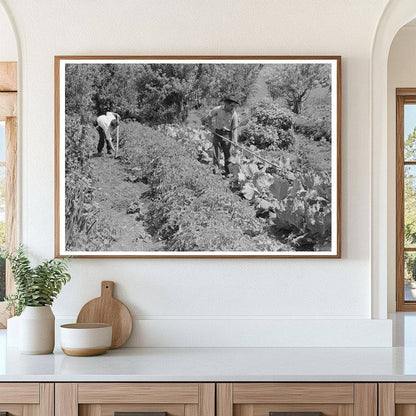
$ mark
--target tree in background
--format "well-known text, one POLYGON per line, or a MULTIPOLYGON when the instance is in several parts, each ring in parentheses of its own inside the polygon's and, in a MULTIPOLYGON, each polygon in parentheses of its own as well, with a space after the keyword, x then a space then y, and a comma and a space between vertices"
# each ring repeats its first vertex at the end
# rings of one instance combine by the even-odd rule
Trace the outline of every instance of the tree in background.
POLYGON ((137 96, 138 94, 135 83, 136 78, 143 72, 141 66, 129 64, 122 65, 116 64, 105 64, 103 65, 92 65, 91 72, 93 79, 93 83, 91 86, 93 90, 92 100, 94 104, 94 114, 97 116, 110 111, 120 114, 122 118, 135 117, 137 106, 137 96))
POLYGON ((268 66, 265 70, 265 79, 271 95, 273 99, 284 98, 289 108, 296 114, 300 114, 302 110, 302 104, 308 97, 311 90, 317 87, 330 87, 331 65, 327 64, 283 64, 281 65, 268 66))
POLYGON ((416 244, 416 183, 416 179, 406 167, 405 180, 405 196, 404 194, 405 202, 405 241, 407 246, 416 244))
POLYGON ((67 116, 81 116, 86 117, 91 115, 94 106, 93 97, 95 92, 94 85, 97 74, 96 68, 87 64, 67 64, 65 71, 65 110, 67 116))
POLYGON ((79 116, 90 122, 98 116, 109 111, 121 112, 123 117, 130 117, 134 115, 137 108, 137 93, 134 82, 141 68, 136 65, 97 64, 67 64, 65 75, 65 94, 66 116, 79 116))
POLYGON ((204 101, 207 106, 219 103, 224 96, 232 95, 242 103, 246 101, 251 91, 251 89, 263 65, 259 64, 204 64, 200 64, 198 69, 196 89, 197 99, 200 102, 204 101))
MULTIPOLYGON (((406 166, 405 169, 404 194, 405 204, 405 245, 412 245, 416 244, 416 178, 413 173, 411 166, 406 166)), ((405 160, 416 160, 416 126, 411 134, 409 134, 405 142, 405 160)))
POLYGON ((140 72, 136 74, 135 81, 135 89, 137 94, 136 111, 136 120, 152 125, 166 123, 180 122, 185 120, 187 116, 189 107, 189 102, 195 89, 197 70, 196 65, 192 65, 178 64, 174 65, 160 64, 152 64, 148 65, 142 65, 140 72))
POLYGON ((68 116, 78 115, 90 121, 95 117, 108 111, 114 111, 120 114, 122 118, 129 118, 151 125, 167 123, 179 123, 185 121, 190 109, 203 105, 210 106, 217 103, 225 96, 231 94, 241 101, 245 101, 261 67, 257 64, 250 65, 232 64, 67 64, 65 73, 66 89, 66 112, 68 116))
POLYGON ((412 133, 408 135, 408 136, 405 142, 405 154, 404 156, 405 160, 416 160, 416 127, 415 127, 412 133))
POLYGON ((416 257, 413 253, 407 252, 405 254, 405 280, 411 281, 415 281, 416 279, 416 257))

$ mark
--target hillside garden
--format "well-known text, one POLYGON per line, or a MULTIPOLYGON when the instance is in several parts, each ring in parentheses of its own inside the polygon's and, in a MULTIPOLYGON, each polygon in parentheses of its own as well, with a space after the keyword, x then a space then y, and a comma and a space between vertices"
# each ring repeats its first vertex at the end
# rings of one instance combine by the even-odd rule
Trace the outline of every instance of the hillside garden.
POLYGON ((100 251, 125 250, 128 246, 132 251, 253 252, 327 251, 331 249, 332 200, 331 169, 331 109, 330 74, 326 64, 281 66, 277 68, 270 65, 148 64, 144 65, 112 64, 100 65, 75 64, 66 66, 65 177, 65 233, 67 250, 100 251), (242 105, 237 110, 240 116, 239 143, 243 147, 234 147, 231 159, 231 176, 214 174, 212 168, 212 138, 204 123, 207 114, 227 93, 237 97, 242 105), (119 158, 93 158, 99 136, 92 124, 97 116, 108 111, 116 111, 123 119, 120 128, 119 158))

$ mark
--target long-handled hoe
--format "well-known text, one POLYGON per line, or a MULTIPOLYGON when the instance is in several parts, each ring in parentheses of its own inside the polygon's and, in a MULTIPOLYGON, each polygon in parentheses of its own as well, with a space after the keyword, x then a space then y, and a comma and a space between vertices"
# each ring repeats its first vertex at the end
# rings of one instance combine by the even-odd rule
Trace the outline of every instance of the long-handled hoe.
POLYGON ((118 158, 119 144, 119 124, 117 127, 116 139, 116 143, 115 158, 118 158))
POLYGON ((256 154, 245 147, 232 141, 232 140, 221 135, 217 133, 214 133, 215 135, 224 140, 239 148, 255 157, 268 164, 280 170, 281 168, 273 163, 262 157, 256 154))

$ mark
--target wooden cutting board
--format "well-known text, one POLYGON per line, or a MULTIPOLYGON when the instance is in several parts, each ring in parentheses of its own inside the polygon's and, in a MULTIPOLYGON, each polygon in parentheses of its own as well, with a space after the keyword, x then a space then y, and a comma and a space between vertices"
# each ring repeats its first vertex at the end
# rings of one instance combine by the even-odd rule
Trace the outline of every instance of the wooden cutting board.
POLYGON ((101 296, 90 301, 83 306, 77 317, 77 323, 107 323, 112 325, 112 339, 111 350, 121 346, 127 341, 131 334, 132 330, 132 317, 127 307, 120 301, 114 298, 113 294, 115 283, 111 281, 103 281, 101 284, 101 296))

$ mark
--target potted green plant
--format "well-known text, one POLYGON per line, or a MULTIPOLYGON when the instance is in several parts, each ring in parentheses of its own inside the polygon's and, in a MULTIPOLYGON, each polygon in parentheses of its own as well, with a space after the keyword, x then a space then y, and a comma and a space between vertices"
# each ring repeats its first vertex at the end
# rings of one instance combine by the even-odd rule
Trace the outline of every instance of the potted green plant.
POLYGON ((55 319, 51 307, 53 302, 63 287, 70 279, 67 266, 67 259, 56 259, 46 260, 33 268, 22 245, 15 250, 9 252, 2 249, 0 256, 9 260, 16 286, 16 293, 5 297, 9 309, 13 310, 15 315, 20 316, 19 321, 19 352, 27 354, 44 354, 51 353, 54 348, 54 339, 55 319))

